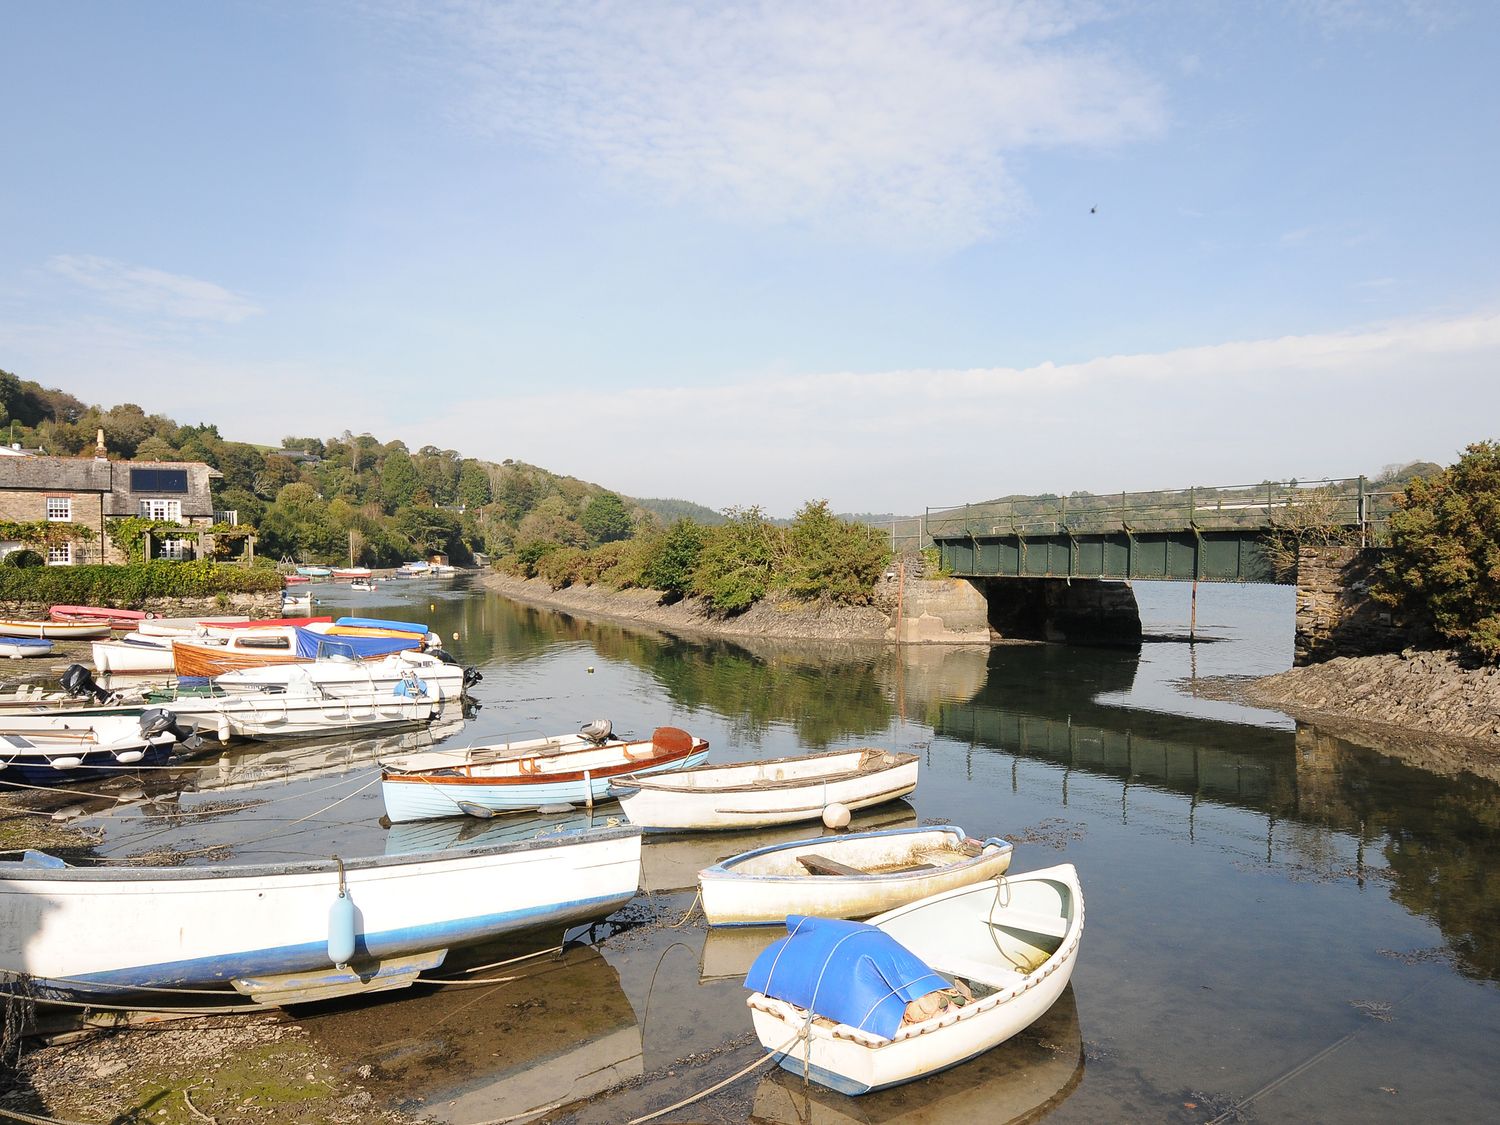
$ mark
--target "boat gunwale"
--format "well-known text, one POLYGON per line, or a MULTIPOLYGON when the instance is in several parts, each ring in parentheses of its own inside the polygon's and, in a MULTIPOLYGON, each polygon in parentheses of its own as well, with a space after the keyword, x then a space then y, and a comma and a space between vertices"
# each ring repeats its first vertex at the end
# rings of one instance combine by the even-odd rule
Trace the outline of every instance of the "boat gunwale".
POLYGON ((801 875, 758 874, 736 871, 733 867, 761 856, 826 841, 842 842, 928 833, 955 835, 960 841, 970 839, 962 828, 954 825, 919 825, 889 830, 875 830, 851 835, 810 837, 799 841, 770 845, 729 857, 699 871, 699 880, 753 880, 757 882, 795 882, 800 884, 815 878, 819 886, 845 884, 861 885, 866 881, 917 881, 957 871, 1006 854, 1013 855, 1014 845, 1009 841, 995 836, 979 841, 981 852, 935 870, 918 870, 886 872, 862 872, 857 875, 801 875), (991 844, 997 845, 996 854, 984 851, 991 844))
MULTIPOLYGON (((529 773, 510 776, 477 776, 473 774, 446 774, 443 770, 473 769, 475 764, 458 764, 433 770, 412 773, 392 772, 390 767, 382 765, 381 783, 425 784, 442 785, 527 786, 582 781, 586 774, 590 781, 609 779, 646 769, 653 769, 709 751, 707 740, 694 737, 693 744, 685 750, 669 752, 647 761, 629 760, 596 769, 529 773)), ((476 764, 482 766, 527 760, 525 755, 476 764)), ((620 746, 655 745, 649 740, 637 740, 620 746)))
POLYGON ((919 756, 913 753, 866 747, 855 750, 844 750, 747 762, 709 764, 661 776, 643 776, 638 780, 628 777, 620 780, 630 782, 617 788, 665 792, 684 796, 747 793, 772 793, 833 784, 858 778, 871 776, 920 762, 919 756), (769 766, 786 762, 803 762, 857 753, 866 754, 872 752, 883 755, 883 760, 836 773, 810 774, 802 777, 715 786, 690 786, 681 783, 695 776, 717 770, 742 769, 752 766, 769 766))
POLYGON ((264 864, 222 864, 193 867, 148 867, 127 865, 57 868, 25 865, 18 861, 0 862, 0 894, 14 893, 13 883, 51 882, 102 883, 188 882, 336 873, 341 866, 345 872, 387 869, 432 864, 447 865, 499 855, 584 845, 642 836, 640 827, 624 824, 557 833, 552 835, 467 848, 461 846, 437 851, 401 853, 345 859, 312 860, 264 864))

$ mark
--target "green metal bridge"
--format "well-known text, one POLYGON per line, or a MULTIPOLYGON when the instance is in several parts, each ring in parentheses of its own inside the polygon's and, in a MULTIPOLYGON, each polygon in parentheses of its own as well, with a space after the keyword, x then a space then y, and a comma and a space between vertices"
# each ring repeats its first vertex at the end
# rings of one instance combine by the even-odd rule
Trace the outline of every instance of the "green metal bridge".
POLYGON ((1377 490, 1363 477, 1357 477, 1147 492, 1011 498, 961 506, 925 509, 925 530, 939 550, 944 570, 962 578, 1087 578, 1271 583, 1287 581, 1273 561, 1274 544, 1312 538, 1358 546, 1380 545, 1386 538, 1388 519, 1400 489, 1377 490))

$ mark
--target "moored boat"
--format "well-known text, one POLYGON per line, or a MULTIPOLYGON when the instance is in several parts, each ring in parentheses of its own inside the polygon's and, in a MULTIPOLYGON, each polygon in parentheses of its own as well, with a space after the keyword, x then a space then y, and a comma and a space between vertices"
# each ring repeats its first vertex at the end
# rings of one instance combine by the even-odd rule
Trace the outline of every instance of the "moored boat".
POLYGON ((46 638, 16 637, 0 637, 0 657, 15 659, 47 655, 52 651, 52 641, 46 638))
POLYGON ((607 799, 610 779, 627 773, 650 774, 689 767, 705 761, 709 743, 675 727, 657 727, 650 739, 627 742, 608 737, 608 723, 600 724, 604 738, 577 734, 453 751, 433 751, 382 762, 382 790, 388 817, 392 822, 464 815, 487 817, 497 812, 533 810, 549 806, 575 803, 589 805, 607 799))
POLYGON ((305 565, 296 567, 296 574, 306 578, 329 577, 332 575, 332 571, 329 567, 317 565, 305 565))
POLYGON ((71 867, 50 856, 29 851, 21 862, 0 863, 0 930, 13 939, 0 944, 0 972, 25 976, 31 997, 128 997, 151 989, 152 1005, 160 1004, 172 988, 233 990, 261 1003, 276 1004, 408 986, 423 972, 440 966, 449 949, 534 926, 601 917, 628 901, 637 892, 640 864, 640 832, 627 826, 448 852, 275 864, 186 867, 71 867))
POLYGON ((1065 864, 940 893, 871 918, 869 926, 890 938, 929 973, 882 981, 881 995, 864 1000, 848 968, 795 953, 801 929, 805 944, 821 930, 848 956, 861 957, 858 923, 788 917, 788 934, 759 955, 746 980, 756 1036, 784 1069, 846 1094, 862 1094, 907 1082, 958 1065, 1009 1039, 1044 1015, 1064 992, 1076 962, 1084 921, 1083 897, 1075 868, 1065 864), (969 999, 956 985, 965 981, 969 999), (935 975, 935 993, 927 987, 935 975))
POLYGON ((137 623, 145 619, 147 615, 144 611, 109 607, 78 606, 70 605, 52 605, 49 609, 49 614, 53 620, 60 621, 85 620, 92 621, 107 620, 116 628, 134 629, 137 623))
POLYGON ((101 620, 69 620, 65 621, 45 620, 0 619, 0 636, 45 638, 50 639, 86 639, 109 636, 111 632, 110 622, 101 620))
POLYGON ((905 796, 916 788, 919 762, 916 755, 873 748, 859 748, 804 756, 707 766, 677 772, 668 777, 621 777, 610 787, 632 822, 650 830, 710 830, 750 827, 819 819, 829 806, 837 804, 851 811, 905 796))
POLYGON ((117 772, 122 768, 165 761, 179 741, 194 749, 198 743, 191 729, 180 725, 170 710, 137 708, 126 713, 94 715, 48 715, 33 724, 27 716, 11 713, 0 716, 0 787, 10 783, 34 786, 68 784, 117 772))
POLYGON ((733 856, 699 872, 703 910, 710 926, 778 924, 791 913, 836 918, 863 918, 945 890, 998 877, 1009 868, 1013 846, 997 837, 979 841, 966 837, 962 829, 951 825, 896 829, 779 843, 733 856))
POLYGON ((120 674, 169 673, 174 669, 171 641, 166 638, 155 638, 132 633, 116 640, 95 640, 91 646, 92 663, 98 672, 120 674))
POLYGON ((212 677, 236 670, 268 665, 307 662, 329 654, 338 654, 359 660, 377 659, 393 652, 424 647, 433 637, 424 626, 414 626, 420 633, 395 628, 393 622, 382 625, 345 624, 363 619, 343 619, 330 625, 326 619, 312 619, 306 624, 289 624, 266 626, 254 621, 242 627, 216 629, 203 636, 173 638, 174 671, 181 677, 212 677))
POLYGON ((215 683, 226 692, 259 692, 270 688, 283 690, 294 680, 314 683, 326 694, 332 697, 363 693, 370 690, 393 691, 403 684, 407 695, 447 700, 461 698, 466 688, 482 678, 478 672, 429 652, 403 650, 368 660, 353 660, 340 656, 316 658, 310 662, 249 667, 226 673, 216 678, 215 683))
POLYGON ((330 576, 336 580, 344 580, 367 579, 371 577, 373 573, 370 567, 356 566, 349 567, 339 567, 331 569, 330 576))

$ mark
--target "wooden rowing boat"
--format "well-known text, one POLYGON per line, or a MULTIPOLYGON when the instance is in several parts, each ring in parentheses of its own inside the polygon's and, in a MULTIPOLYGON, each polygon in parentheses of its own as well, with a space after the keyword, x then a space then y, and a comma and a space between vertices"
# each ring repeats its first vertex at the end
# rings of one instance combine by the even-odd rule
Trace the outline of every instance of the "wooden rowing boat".
MULTIPOLYGON (((1044 1015, 1064 992, 1076 962, 1084 921, 1083 898, 1075 867, 1065 864, 940 893, 871 918, 869 925, 885 933, 947 981, 965 981, 973 1001, 948 1004, 927 1019, 905 1020, 889 1035, 817 1015, 816 995, 810 1009, 772 995, 779 990, 774 962, 785 954, 787 937, 769 947, 753 965, 746 985, 755 989, 748 1000, 757 1037, 784 1069, 846 1094, 863 1094, 920 1078, 963 1063, 1009 1039, 1044 1015)), ((817 987, 831 997, 841 993, 845 979, 827 968, 817 987)), ((788 918, 789 930, 802 919, 788 918)))
POLYGON ((950 826, 902 828, 773 844, 725 859, 698 873, 703 909, 710 926, 777 924, 793 913, 838 918, 864 918, 938 892, 999 877, 1010 867, 1012 845, 994 837, 982 842, 968 838, 960 827, 950 826))
POLYGON ((712 830, 750 827, 819 819, 830 805, 838 804, 851 811, 905 796, 916 788, 919 762, 915 754, 865 748, 743 763, 724 764, 679 771, 665 777, 622 777, 611 787, 631 821, 649 830, 712 830))
POLYGON ((0 619, 0 636, 31 637, 51 639, 86 639, 110 636, 111 626, 108 621, 96 620, 90 621, 76 620, 71 621, 0 619))
POLYGON ((435 751, 382 763, 382 790, 389 819, 394 822, 461 815, 490 816, 496 812, 533 810, 552 805, 591 804, 608 798, 610 780, 629 773, 655 773, 688 767, 705 761, 709 743, 675 727, 659 727, 647 741, 596 740, 580 734, 451 752, 435 751))

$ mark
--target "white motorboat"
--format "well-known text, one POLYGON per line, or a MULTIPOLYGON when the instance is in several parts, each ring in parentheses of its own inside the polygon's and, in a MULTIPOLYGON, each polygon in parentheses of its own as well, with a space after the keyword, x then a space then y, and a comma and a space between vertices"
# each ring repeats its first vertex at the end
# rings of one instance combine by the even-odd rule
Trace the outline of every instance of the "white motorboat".
MULTIPOLYGON (((1075 965, 1084 923, 1083 898, 1075 867, 1065 864, 940 893, 871 918, 869 925, 887 934, 947 982, 964 981, 973 1000, 949 1002, 942 992, 912 998, 938 997, 935 1014, 913 1021, 911 1005, 890 1035, 867 1029, 880 1017, 861 1018, 862 1027, 816 1014, 826 998, 842 998, 849 981, 825 964, 807 1008, 771 995, 797 962, 784 943, 797 940, 790 935, 769 947, 752 967, 746 986, 761 985, 748 999, 756 1035, 784 1069, 846 1094, 862 1094, 907 1082, 958 1065, 1004 1042, 1045 1014, 1065 991, 1075 965)), ((789 931, 805 919, 797 916, 787 919, 789 931)), ((833 922, 832 926, 855 926, 859 923, 833 922)), ((809 991, 801 982, 790 991, 809 991)))
POLYGON ((961 828, 950 826, 912 827, 777 843, 722 860, 698 873, 703 909, 710 926, 776 924, 792 914, 839 918, 863 918, 938 892, 1004 875, 1011 863, 1012 844, 993 837, 982 842, 967 837, 961 828))
POLYGON ((285 864, 178 867, 71 867, 47 855, 28 851, 23 861, 0 863, 0 952, 0 972, 28 977, 32 995, 128 996, 148 989, 157 1005, 174 989, 226 988, 268 1005, 407 986, 442 962, 449 949, 525 928, 603 916, 632 899, 639 880, 640 832, 619 826, 471 849, 341 860, 337 857, 285 864))
POLYGON ((391 692, 404 683, 409 694, 443 700, 458 699, 481 675, 476 671, 429 652, 403 650, 372 660, 355 660, 339 655, 327 655, 305 663, 265 665, 240 669, 219 675, 214 682, 226 693, 259 692, 271 688, 284 689, 297 682, 314 684, 329 696, 362 695, 372 692, 391 692))
POLYGON ((10 782, 31 786, 65 785, 115 773, 124 768, 166 761, 180 741, 191 749, 198 745, 193 730, 178 724, 175 714, 160 708, 138 708, 113 714, 52 714, 32 716, 10 712, 0 715, 0 787, 10 782))
POLYGON ((704 766, 661 776, 616 778, 610 792, 618 798, 631 822, 650 830, 688 830, 742 828, 820 819, 827 807, 837 804, 851 811, 905 796, 916 788, 919 762, 916 755, 871 748, 865 748, 742 763, 704 766))

